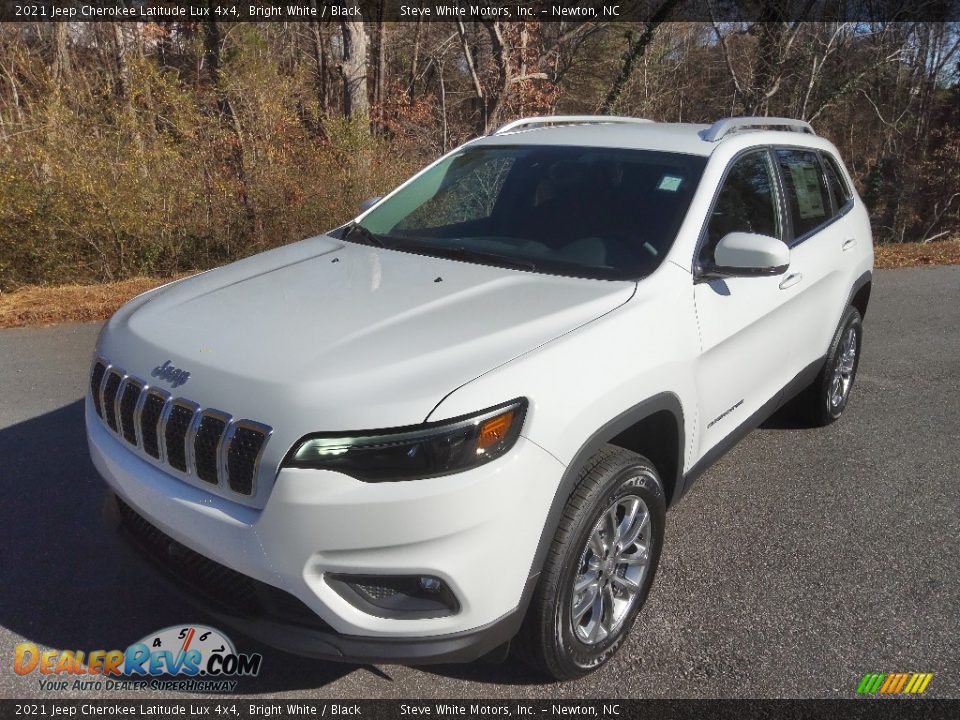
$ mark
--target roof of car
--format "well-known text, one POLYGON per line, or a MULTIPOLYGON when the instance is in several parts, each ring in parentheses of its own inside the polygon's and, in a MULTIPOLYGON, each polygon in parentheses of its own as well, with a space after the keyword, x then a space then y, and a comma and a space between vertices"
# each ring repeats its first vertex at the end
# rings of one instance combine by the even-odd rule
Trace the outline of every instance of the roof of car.
POLYGON ((806 122, 780 118, 725 118, 711 125, 688 123, 659 123, 630 118, 581 117, 577 116, 565 121, 561 118, 530 118, 513 123, 470 144, 477 145, 563 145, 663 151, 708 156, 718 147, 724 138, 758 130, 774 130, 779 135, 810 138, 815 137, 806 122))

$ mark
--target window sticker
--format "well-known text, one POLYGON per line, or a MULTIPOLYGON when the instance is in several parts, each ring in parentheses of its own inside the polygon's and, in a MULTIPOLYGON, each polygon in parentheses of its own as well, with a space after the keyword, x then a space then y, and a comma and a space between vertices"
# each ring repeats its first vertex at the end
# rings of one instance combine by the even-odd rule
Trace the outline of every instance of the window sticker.
POLYGON ((663 191, 676 192, 682 184, 683 178, 678 176, 668 175, 664 175, 661 179, 656 189, 663 191))
POLYGON ((825 217, 826 213, 821 192, 818 168, 812 163, 802 162, 788 164, 798 203, 798 211, 801 218, 805 219, 825 217))

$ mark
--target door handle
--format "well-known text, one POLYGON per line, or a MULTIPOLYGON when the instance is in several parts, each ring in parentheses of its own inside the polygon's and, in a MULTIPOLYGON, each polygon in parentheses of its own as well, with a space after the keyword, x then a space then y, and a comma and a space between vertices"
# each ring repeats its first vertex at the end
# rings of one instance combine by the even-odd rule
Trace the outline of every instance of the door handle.
POLYGON ((801 281, 803 277, 801 273, 794 273, 789 275, 779 284, 779 288, 783 290, 787 289, 797 284, 801 281))
POLYGON ((857 242, 856 239, 851 237, 844 240, 842 244, 842 251, 846 251, 849 250, 855 246, 857 242))

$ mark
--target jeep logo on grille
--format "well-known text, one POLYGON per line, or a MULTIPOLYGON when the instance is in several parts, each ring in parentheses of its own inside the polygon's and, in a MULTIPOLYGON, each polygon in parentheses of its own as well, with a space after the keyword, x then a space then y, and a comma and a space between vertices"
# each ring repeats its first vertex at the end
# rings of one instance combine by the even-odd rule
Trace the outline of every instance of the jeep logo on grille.
POLYGON ((172 366, 171 361, 167 360, 161 365, 154 368, 151 373, 152 376, 171 383, 174 389, 186 383, 190 377, 190 373, 184 370, 172 366))

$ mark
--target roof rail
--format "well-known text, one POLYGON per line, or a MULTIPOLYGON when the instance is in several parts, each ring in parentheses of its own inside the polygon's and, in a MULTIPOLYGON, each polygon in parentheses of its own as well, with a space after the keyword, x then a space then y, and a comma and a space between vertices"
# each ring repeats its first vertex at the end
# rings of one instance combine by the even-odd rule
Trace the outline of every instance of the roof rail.
POLYGON ((592 115, 555 115, 553 116, 538 116, 519 119, 506 124, 492 132, 491 135, 497 135, 521 129, 543 125, 607 124, 646 124, 654 122, 646 119, 618 116, 592 115))
POLYGON ((718 120, 708 128, 700 132, 701 139, 710 142, 719 141, 729 134, 744 130, 758 130, 766 128, 774 128, 803 133, 816 134, 808 122, 795 119, 776 117, 731 117, 718 120))

